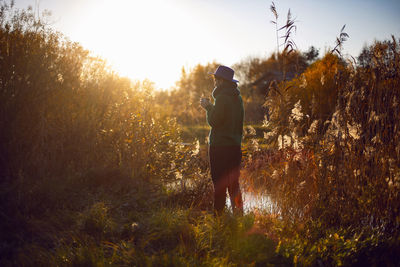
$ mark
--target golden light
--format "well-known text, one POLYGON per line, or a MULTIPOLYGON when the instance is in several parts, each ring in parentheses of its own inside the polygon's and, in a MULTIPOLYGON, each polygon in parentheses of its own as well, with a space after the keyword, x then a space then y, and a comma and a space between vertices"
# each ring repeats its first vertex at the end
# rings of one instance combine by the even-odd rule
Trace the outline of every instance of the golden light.
POLYGON ((209 50, 212 37, 208 30, 212 26, 207 21, 195 16, 187 11, 189 7, 174 1, 166 1, 156 0, 146 1, 110 0, 108 1, 96 1, 87 6, 84 17, 76 30, 80 32, 79 39, 83 46, 107 60, 112 67, 122 75, 135 79, 143 79, 147 78, 155 82, 158 87, 165 88, 170 87, 179 79, 182 66, 200 63, 209 50), (203 38, 207 35, 211 38, 203 38))

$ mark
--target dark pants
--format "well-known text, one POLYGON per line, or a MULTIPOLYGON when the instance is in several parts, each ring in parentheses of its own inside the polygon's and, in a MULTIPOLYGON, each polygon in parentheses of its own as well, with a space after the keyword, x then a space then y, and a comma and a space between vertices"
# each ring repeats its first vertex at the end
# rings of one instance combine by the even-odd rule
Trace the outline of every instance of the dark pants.
POLYGON ((243 206, 242 197, 239 185, 240 167, 242 154, 240 146, 209 146, 209 155, 211 170, 211 174, 214 187, 214 209, 217 214, 221 214, 225 206, 226 198, 226 191, 228 188, 232 208, 234 213, 243 213, 243 206))

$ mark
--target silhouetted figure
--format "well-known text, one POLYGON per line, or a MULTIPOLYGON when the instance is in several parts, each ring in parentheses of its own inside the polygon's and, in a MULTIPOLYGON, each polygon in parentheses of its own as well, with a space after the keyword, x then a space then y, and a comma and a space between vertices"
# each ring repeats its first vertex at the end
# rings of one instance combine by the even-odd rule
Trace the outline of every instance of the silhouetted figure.
POLYGON ((214 76, 214 80, 215 88, 212 93, 214 100, 213 105, 208 98, 201 98, 200 104, 206 111, 207 122, 211 127, 209 138, 209 158, 211 169, 211 174, 214 187, 214 209, 217 214, 221 214, 225 206, 226 198, 226 190, 228 189, 229 194, 233 211, 236 214, 243 214, 243 206, 242 197, 239 185, 240 167, 242 154, 241 149, 241 144, 243 132, 244 109, 241 95, 237 87, 237 80, 233 80, 234 72, 232 69, 225 66, 219 66, 214 73, 208 73, 214 76))

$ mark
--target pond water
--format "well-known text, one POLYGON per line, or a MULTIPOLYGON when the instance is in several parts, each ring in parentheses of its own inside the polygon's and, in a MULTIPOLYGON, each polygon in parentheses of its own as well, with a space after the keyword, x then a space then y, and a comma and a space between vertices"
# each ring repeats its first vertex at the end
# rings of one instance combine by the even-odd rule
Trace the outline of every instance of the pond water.
MULTIPOLYGON (((242 191, 244 213, 248 213, 255 210, 270 213, 276 213, 277 208, 271 200, 268 195, 264 194, 259 194, 252 192, 242 191)), ((230 209, 231 209, 231 205, 229 195, 227 194, 226 206, 230 209)))
MULTIPOLYGON (((255 210, 262 212, 271 213, 279 213, 277 207, 270 198, 267 194, 259 192, 253 192, 242 188, 242 195, 244 207, 244 213, 248 213, 255 210)), ((185 180, 183 184, 181 180, 168 184, 168 187, 173 189, 186 188, 190 187, 194 184, 189 180, 185 180)), ((231 211, 231 205, 229 195, 227 189, 226 200, 226 207, 231 211)))

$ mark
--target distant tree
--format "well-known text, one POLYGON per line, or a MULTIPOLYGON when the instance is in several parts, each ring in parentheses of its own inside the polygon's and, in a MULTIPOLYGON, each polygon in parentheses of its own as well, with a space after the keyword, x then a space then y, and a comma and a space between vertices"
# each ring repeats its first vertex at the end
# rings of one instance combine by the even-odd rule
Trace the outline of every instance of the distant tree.
POLYGON ((328 53, 322 59, 318 60, 307 68, 302 74, 287 82, 275 83, 272 87, 267 99, 266 104, 270 110, 270 117, 269 124, 273 127, 277 129, 277 136, 282 135, 292 135, 293 123, 297 121, 296 134, 301 136, 305 134, 313 121, 318 121, 318 131, 326 131, 326 127, 324 127, 324 122, 330 119, 335 109, 338 99, 338 94, 341 86, 338 82, 339 79, 343 85, 348 77, 348 72, 343 61, 338 56, 328 53), (293 115, 293 110, 298 113, 293 115), (293 116, 297 116, 294 121, 293 116))
MULTIPOLYGON (((257 58, 249 58, 240 62, 235 65, 235 69, 237 69, 241 78, 240 86, 244 100, 246 111, 246 121, 254 123, 261 123, 265 115, 268 111, 266 106, 263 105, 270 90, 269 84, 273 81, 281 81, 283 77, 281 69, 281 65, 276 54, 272 54, 269 58, 265 59, 257 58)), ((286 79, 292 79, 303 72, 307 68, 308 64, 304 54, 294 51, 285 55, 286 79)), ((283 59, 282 55, 278 58, 283 59)))
POLYGON ((364 46, 360 54, 357 58, 358 62, 358 66, 365 68, 373 68, 379 65, 384 65, 388 68, 392 63, 392 57, 396 54, 392 51, 395 50, 397 45, 398 45, 394 36, 393 35, 391 40, 380 41, 376 41, 372 46, 364 46), (377 58, 375 55, 381 52, 381 56, 379 58, 379 62, 377 62, 377 58))
POLYGON ((319 50, 317 50, 314 46, 310 46, 308 50, 305 53, 304 51, 304 55, 306 59, 309 63, 311 63, 317 59, 319 54, 319 50))
POLYGON ((198 64, 192 69, 188 71, 183 68, 180 80, 178 81, 175 89, 171 91, 169 104, 173 105, 172 116, 176 117, 179 123, 184 124, 205 124, 204 112, 202 110, 199 106, 199 100, 201 96, 212 98, 211 94, 214 86, 212 78, 208 73, 210 72, 214 72, 218 64, 214 62, 204 65, 198 64))

